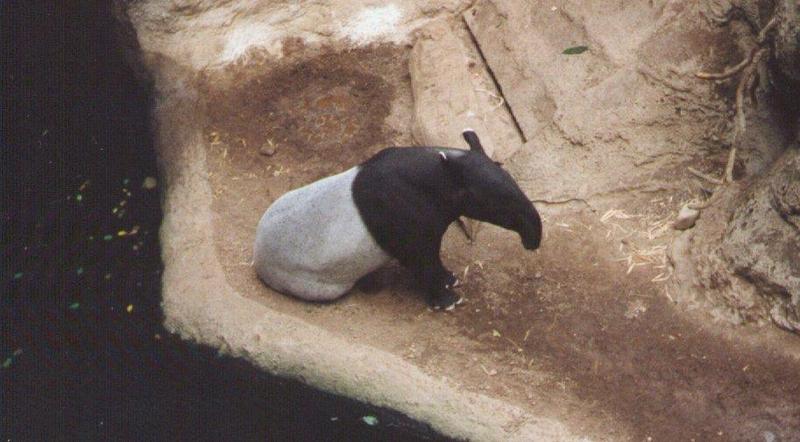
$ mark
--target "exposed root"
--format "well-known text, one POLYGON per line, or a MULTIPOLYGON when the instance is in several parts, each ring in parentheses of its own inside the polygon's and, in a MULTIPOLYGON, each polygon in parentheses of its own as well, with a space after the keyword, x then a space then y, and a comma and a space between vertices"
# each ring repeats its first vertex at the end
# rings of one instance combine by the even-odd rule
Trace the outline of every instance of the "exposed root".
POLYGON ((768 53, 769 49, 765 48, 761 48, 755 54, 751 62, 745 69, 740 79, 737 87, 736 98, 735 123, 733 141, 725 169, 725 182, 733 182, 733 170, 735 162, 737 141, 744 132, 746 128, 746 122, 744 106, 744 100, 745 94, 749 93, 754 96, 755 94, 754 90, 756 85, 758 65, 763 57, 768 53))
POLYGON ((714 184, 719 185, 723 184, 723 180, 716 178, 704 173, 697 170, 690 166, 689 168, 688 166, 688 171, 694 175, 700 178, 708 181, 714 184))
POLYGON ((733 181, 733 171, 737 150, 735 146, 732 146, 729 152, 729 154, 725 169, 725 181, 729 183, 733 181))
POLYGON ((703 175, 689 167, 691 173, 718 184, 733 182, 733 172, 737 150, 737 142, 746 129, 746 122, 744 106, 745 95, 750 94, 751 102, 756 103, 756 90, 758 75, 758 67, 763 57, 769 53, 769 49, 765 44, 768 36, 778 23, 777 17, 772 17, 769 21, 759 32, 756 39, 757 44, 750 52, 746 58, 736 65, 718 73, 696 72, 696 77, 706 80, 720 80, 729 78, 741 72, 736 91, 733 140, 726 165, 723 181, 716 183, 717 180, 703 175))
POLYGON ((726 69, 722 72, 718 73, 703 72, 703 71, 695 73, 695 76, 701 79, 708 80, 718 80, 730 78, 740 72, 746 67, 751 64, 754 55, 754 51, 750 51, 752 52, 746 58, 736 65, 732 67, 726 69))
POLYGON ((764 43, 769 33, 777 26, 778 22, 778 16, 773 16, 766 25, 762 28, 757 37, 757 43, 760 45, 764 43))

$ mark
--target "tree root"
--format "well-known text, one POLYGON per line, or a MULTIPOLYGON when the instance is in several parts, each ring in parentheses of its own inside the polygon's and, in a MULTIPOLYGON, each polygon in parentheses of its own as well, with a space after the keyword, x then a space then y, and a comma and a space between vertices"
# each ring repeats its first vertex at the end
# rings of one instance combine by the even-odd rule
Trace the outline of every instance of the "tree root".
POLYGON ((699 171, 690 166, 689 168, 688 166, 688 171, 694 175, 700 178, 708 181, 714 184, 719 185, 723 184, 723 180, 709 175, 699 171))
POLYGON ((744 101, 745 93, 750 93, 752 101, 755 102, 755 93, 756 81, 758 77, 758 65, 763 57, 770 51, 766 48, 760 48, 755 54, 751 62, 745 69, 739 81, 736 93, 736 104, 733 140, 725 170, 725 182, 733 182, 733 170, 735 161, 737 141, 743 135, 746 128, 746 122, 744 106, 744 101))
POLYGON ((755 50, 753 50, 746 58, 736 65, 732 67, 726 69, 722 72, 718 73, 702 72, 702 71, 695 73, 695 76, 701 79, 706 80, 720 80, 729 78, 735 75, 741 71, 746 67, 752 63, 755 50))
MULTIPOLYGON (((746 125, 744 102, 746 94, 750 96, 752 104, 756 102, 756 89, 758 77, 758 67, 761 61, 770 51, 765 44, 770 33, 778 24, 778 17, 772 17, 769 21, 759 32, 756 39, 757 44, 750 52, 746 58, 739 63, 718 73, 698 72, 694 76, 704 80, 721 80, 730 78, 741 72, 736 91, 733 140, 726 165, 722 182, 733 183, 733 172, 737 150, 737 142, 745 131, 746 125)), ((690 168, 690 172, 701 177, 713 182, 709 177, 700 175, 690 168)))
POLYGON ((768 35, 778 24, 778 16, 773 16, 763 28, 762 28, 757 37, 757 42, 760 46, 765 42, 768 35))
POLYGON ((695 210, 703 210, 711 206, 712 205, 712 201, 711 199, 707 199, 707 200, 699 202, 691 202, 687 203, 687 207, 688 207, 695 210))

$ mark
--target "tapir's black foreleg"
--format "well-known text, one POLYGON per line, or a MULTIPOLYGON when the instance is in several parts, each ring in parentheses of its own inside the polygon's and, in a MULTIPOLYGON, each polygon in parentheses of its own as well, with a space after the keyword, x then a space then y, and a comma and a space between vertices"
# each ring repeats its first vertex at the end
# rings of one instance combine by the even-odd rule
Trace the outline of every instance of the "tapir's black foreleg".
POLYGON ((439 254, 439 243, 420 248, 409 260, 406 265, 416 277, 421 284, 428 297, 428 301, 432 308, 449 310, 461 302, 461 297, 451 290, 457 281, 454 275, 443 266, 439 254))
POLYGON ((456 218, 455 214, 444 211, 443 205, 428 192, 421 191, 416 181, 411 183, 400 175, 390 174, 381 175, 377 169, 365 169, 361 181, 357 178, 354 184, 354 197, 359 208, 362 218, 379 245, 413 274, 427 294, 429 304, 436 309, 450 308, 461 300, 451 289, 457 282, 455 276, 444 267, 440 259, 440 251, 442 238, 449 225, 456 218))

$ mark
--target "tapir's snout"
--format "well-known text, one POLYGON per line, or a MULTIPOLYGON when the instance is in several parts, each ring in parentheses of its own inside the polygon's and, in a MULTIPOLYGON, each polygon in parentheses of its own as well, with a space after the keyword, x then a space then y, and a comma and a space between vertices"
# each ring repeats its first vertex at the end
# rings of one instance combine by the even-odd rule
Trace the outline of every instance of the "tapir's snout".
POLYGON ((527 250, 536 250, 540 245, 540 237, 536 236, 538 237, 523 237, 523 247, 527 250))
POLYGON ((524 226, 519 232, 522 240, 523 246, 526 250, 536 250, 540 245, 542 234, 542 228, 541 219, 535 208, 531 204, 530 211, 524 218, 523 224, 524 226))

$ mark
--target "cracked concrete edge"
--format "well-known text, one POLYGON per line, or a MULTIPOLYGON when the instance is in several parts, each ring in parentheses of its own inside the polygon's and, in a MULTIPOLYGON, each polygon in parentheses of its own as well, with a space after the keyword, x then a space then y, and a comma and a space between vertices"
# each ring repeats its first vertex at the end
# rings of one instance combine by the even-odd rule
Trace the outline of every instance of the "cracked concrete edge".
POLYGON ((445 378, 434 378, 397 356, 366 346, 353 344, 309 323, 271 309, 238 293, 226 281, 212 239, 212 190, 208 181, 202 126, 194 116, 198 109, 197 100, 184 90, 186 83, 172 79, 167 85, 157 80, 158 99, 154 112, 161 179, 165 186, 163 201, 164 218, 160 231, 164 269, 162 286, 165 327, 185 339, 218 348, 221 353, 243 358, 276 375, 300 380, 314 387, 376 405, 391 408, 431 425, 437 431, 456 438, 491 441, 556 440, 583 440, 574 435, 560 421, 533 416, 517 406, 485 396, 464 391, 445 378))
POLYGON ((463 130, 470 127, 479 135, 485 151, 492 158, 498 161, 506 161, 520 149, 523 141, 514 124, 514 118, 505 105, 506 101, 501 92, 489 76, 488 69, 473 42, 469 40, 468 31, 463 23, 451 18, 435 20, 418 30, 409 59, 409 71, 414 99, 414 116, 412 132, 416 141, 422 145, 467 147, 462 137, 463 130))

